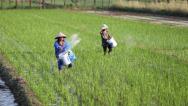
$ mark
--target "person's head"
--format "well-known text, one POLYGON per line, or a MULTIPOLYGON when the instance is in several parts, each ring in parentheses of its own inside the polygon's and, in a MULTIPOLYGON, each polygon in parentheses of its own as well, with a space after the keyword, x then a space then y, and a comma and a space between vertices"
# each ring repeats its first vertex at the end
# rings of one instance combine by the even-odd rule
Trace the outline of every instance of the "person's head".
POLYGON ((60 37, 56 40, 59 42, 62 42, 60 41, 64 42, 64 37, 60 37))
POLYGON ((108 26, 105 24, 103 24, 101 28, 102 31, 108 30, 108 26))
POLYGON ((56 38, 58 42, 64 41, 62 42, 64 42, 65 37, 66 39, 66 35, 61 32, 60 32, 56 35, 55 40, 56 38))

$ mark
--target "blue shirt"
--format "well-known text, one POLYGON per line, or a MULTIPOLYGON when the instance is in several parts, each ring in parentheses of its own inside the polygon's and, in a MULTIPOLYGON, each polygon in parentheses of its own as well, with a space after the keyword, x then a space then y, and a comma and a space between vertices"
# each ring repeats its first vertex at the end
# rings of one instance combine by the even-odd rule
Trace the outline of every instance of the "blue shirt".
POLYGON ((57 41, 54 43, 55 53, 57 60, 59 58, 59 54, 65 52, 70 49, 71 49, 71 45, 65 40, 64 45, 60 45, 57 41))

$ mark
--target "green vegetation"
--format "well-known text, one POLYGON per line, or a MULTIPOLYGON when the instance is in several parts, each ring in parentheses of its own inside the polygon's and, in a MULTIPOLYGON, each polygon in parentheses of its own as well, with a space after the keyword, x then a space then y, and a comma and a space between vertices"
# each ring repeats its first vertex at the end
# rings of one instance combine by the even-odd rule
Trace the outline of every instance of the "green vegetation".
POLYGON ((168 15, 179 16, 188 17, 188 0, 1 0, 0 3, 0 9, 10 9, 17 8, 21 9, 30 8, 65 8, 84 9, 106 9, 120 11, 118 10, 124 11, 142 13, 148 13, 153 14, 168 15))
POLYGON ((148 105, 151 106, 183 106, 188 105, 188 36, 188 27, 179 27, 164 25, 160 25, 143 22, 126 20, 104 16, 99 16, 91 14, 59 10, 4 10, 0 12, 0 52, 16 69, 18 74, 22 76, 41 102, 45 105, 81 105, 90 106, 94 105, 98 106, 102 105, 109 106, 121 105, 126 106, 148 105), (66 69, 60 74, 58 73, 53 45, 54 41, 54 35, 61 31, 68 35, 69 39, 72 34, 77 33, 82 39, 80 44, 73 49, 78 58, 73 69, 66 69), (110 33, 114 36, 118 43, 118 47, 114 49, 112 55, 103 56, 100 37, 99 33, 101 24, 106 23, 110 28, 110 33))
POLYGON ((150 1, 152 0, 146 1, 127 1, 123 0, 118 2, 118 1, 114 4, 113 5, 111 8, 111 9, 125 11, 141 13, 145 13, 156 14, 166 15, 181 16, 188 17, 188 1, 174 1, 170 0, 164 1, 150 1))
POLYGON ((16 4, 16 0, 14 1, 9 0, 3 1, 4 0, 0 1, 0 9, 3 8, 1 9, 16 8, 41 8, 43 6, 45 8, 60 7, 58 8, 67 7, 74 7, 87 8, 91 8, 95 7, 98 8, 105 7, 109 7, 113 5, 111 4, 113 4, 118 0, 94 0, 96 1, 92 0, 44 0, 44 3, 43 0, 31 0, 31 2, 27 1, 17 0, 17 2, 16 4), (31 6, 30 4, 31 3, 31 6))

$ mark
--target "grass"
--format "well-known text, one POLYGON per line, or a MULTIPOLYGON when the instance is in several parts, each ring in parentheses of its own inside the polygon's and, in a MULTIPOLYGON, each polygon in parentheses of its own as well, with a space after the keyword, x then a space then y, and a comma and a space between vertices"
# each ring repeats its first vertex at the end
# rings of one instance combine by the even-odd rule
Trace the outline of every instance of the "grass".
POLYGON ((15 1, 11 1, 10 4, 8 0, 6 1, 0 2, 0 9, 10 9, 17 8, 21 9, 30 8, 65 8, 82 9, 102 9, 117 10, 142 13, 158 14, 162 15, 166 15, 179 16, 188 17, 188 1, 185 0, 183 1, 178 0, 176 1, 169 0, 169 2, 168 4, 167 1, 158 1, 144 0, 136 1, 118 0, 95 0, 95 4, 94 5, 94 0, 78 0, 79 1, 76 3, 71 1, 77 1, 77 0, 45 0, 44 7, 41 5, 42 1, 38 0, 32 0, 31 7, 30 7, 29 2, 30 1, 19 1, 16 8, 16 4, 15 1))
POLYGON ((70 11, 56 10, 2 10, 0 13, 0 52, 16 69, 18 74, 24 78, 29 86, 35 93, 38 99, 45 105, 105 105, 109 106, 120 105, 134 106, 138 105, 167 106, 183 106, 188 105, 188 43, 187 44, 188 39, 187 35, 188 31, 188 27, 179 27, 164 25, 159 25, 143 22, 126 20, 103 16, 99 16, 92 14, 82 13, 70 11), (77 33, 82 39, 80 44, 73 49, 78 58, 73 69, 64 69, 66 70, 59 75, 57 68, 53 45, 54 41, 54 37, 60 30, 70 37, 72 34, 77 33), (99 31, 102 23, 108 24, 110 28, 110 31, 118 42, 118 47, 114 49, 111 56, 103 56, 99 31))
POLYGON ((146 2, 142 1, 117 1, 117 2, 113 4, 112 8, 114 9, 118 9, 126 11, 140 12, 144 13, 143 12, 149 13, 169 15, 182 16, 183 16, 187 17, 188 15, 188 2, 186 1, 170 1, 169 3, 162 1, 164 2, 157 2, 147 1, 149 2, 145 1, 146 2))

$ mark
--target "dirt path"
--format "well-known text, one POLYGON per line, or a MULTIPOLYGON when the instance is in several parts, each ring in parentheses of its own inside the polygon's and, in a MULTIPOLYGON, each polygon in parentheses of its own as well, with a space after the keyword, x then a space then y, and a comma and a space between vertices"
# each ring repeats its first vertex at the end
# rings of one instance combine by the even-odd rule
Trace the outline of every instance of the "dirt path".
POLYGON ((175 17, 171 16, 162 16, 156 15, 136 13, 121 12, 105 11, 85 11, 88 13, 92 13, 102 15, 112 16, 114 17, 126 19, 135 20, 140 20, 153 23, 160 24, 166 24, 170 25, 181 26, 188 27, 188 18, 175 17))

